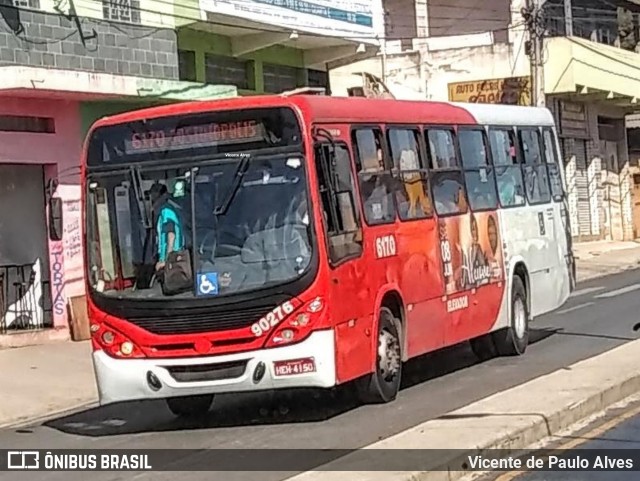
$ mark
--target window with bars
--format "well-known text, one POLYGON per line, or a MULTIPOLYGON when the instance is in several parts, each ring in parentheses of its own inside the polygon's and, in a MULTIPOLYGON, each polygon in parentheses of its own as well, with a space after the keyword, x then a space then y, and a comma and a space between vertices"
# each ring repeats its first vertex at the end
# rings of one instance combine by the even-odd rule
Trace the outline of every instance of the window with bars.
POLYGON ((195 52, 186 50, 178 50, 179 72, 179 76, 180 80, 189 81, 196 81, 196 67, 195 52))
POLYGON ((281 93, 288 90, 293 90, 300 86, 299 81, 298 68, 292 67, 269 64, 263 64, 264 88, 265 92, 272 93, 281 93))
POLYGON ((20 8, 39 9, 40 9, 40 0, 12 0, 13 6, 20 8))
POLYGON ((141 24, 140 11, 140 7, 139 0, 102 0, 104 19, 130 23, 141 24))
POLYGON ((236 59, 231 57, 220 56, 211 54, 205 54, 205 79, 206 83, 215 84, 223 84, 234 85, 240 89, 249 89, 249 70, 250 62, 245 60, 236 59))
POLYGON ((0 132, 8 132, 43 133, 52 134, 56 132, 55 127, 55 121, 53 118, 10 115, 0 115, 0 132))
POLYGON ((308 69, 308 87, 322 87, 326 88, 328 85, 328 73, 324 71, 315 70, 311 69, 308 69))

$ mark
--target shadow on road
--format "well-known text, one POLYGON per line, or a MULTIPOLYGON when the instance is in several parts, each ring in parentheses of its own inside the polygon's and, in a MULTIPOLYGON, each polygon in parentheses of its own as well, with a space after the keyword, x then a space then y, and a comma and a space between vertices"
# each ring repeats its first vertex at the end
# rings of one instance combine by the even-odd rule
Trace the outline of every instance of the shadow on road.
MULTIPOLYGON (((162 400, 121 403, 92 409, 46 422, 45 426, 70 434, 95 437, 142 433, 249 426, 258 426, 278 424, 319 422, 341 415, 360 406, 354 394, 354 387, 350 384, 330 390, 313 390, 269 391, 257 393, 221 395, 216 397, 212 410, 204 416, 187 420, 173 417, 162 400)), ((467 342, 410 360, 404 367, 402 389, 406 389, 475 365, 480 364, 467 342)), ((537 329, 531 331, 531 343, 537 343, 557 333, 551 329, 537 329)))

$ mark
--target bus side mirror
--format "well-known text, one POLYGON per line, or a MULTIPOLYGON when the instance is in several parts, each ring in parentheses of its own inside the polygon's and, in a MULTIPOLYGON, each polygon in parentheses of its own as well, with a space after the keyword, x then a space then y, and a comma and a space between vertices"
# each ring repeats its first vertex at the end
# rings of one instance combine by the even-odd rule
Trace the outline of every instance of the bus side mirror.
POLYGON ((61 241, 63 237, 63 208, 62 210, 63 203, 61 198, 55 198, 51 197, 49 203, 49 236, 51 241, 61 241))

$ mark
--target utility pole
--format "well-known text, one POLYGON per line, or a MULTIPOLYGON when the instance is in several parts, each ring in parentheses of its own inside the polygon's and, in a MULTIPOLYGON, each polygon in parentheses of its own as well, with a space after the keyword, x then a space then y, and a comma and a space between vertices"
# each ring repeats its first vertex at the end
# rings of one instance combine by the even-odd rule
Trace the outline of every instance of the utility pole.
POLYGON ((381 56, 381 78, 383 83, 386 83, 387 77, 387 59, 386 54, 387 56, 386 49, 386 36, 382 38, 381 43, 381 51, 382 49, 381 56))
POLYGON ((529 41, 527 44, 527 53, 530 59, 530 67, 532 82, 532 106, 545 107, 544 74, 544 24, 542 12, 542 5, 545 0, 527 0, 525 8, 521 12, 529 34, 529 41))
POLYGON ((564 5, 565 27, 565 35, 568 37, 573 36, 573 27, 572 4, 572 0, 564 0, 564 5))

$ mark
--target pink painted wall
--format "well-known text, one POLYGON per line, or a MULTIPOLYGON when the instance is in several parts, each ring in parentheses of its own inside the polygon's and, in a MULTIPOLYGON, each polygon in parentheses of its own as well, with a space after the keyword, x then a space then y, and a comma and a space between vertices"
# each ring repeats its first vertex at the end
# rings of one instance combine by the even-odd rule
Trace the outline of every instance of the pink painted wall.
POLYGON ((78 102, 57 100, 30 99, 10 97, 0 97, 0 115, 18 115, 48 117, 54 117, 56 126, 56 134, 40 134, 28 133, 0 132, 0 162, 47 164, 58 164, 61 169, 79 165, 79 161, 81 149, 81 128, 78 102))
POLYGON ((82 252, 81 248, 82 228, 80 218, 80 159, 82 146, 81 123, 78 101, 53 100, 5 97, 0 97, 0 115, 17 115, 51 117, 55 118, 56 134, 0 132, 0 163, 24 163, 45 165, 45 178, 57 177, 60 185, 54 195, 63 199, 64 205, 63 218, 66 226, 62 242, 49 242, 49 260, 54 318, 54 326, 59 327, 67 326, 67 298, 84 294, 82 252))

